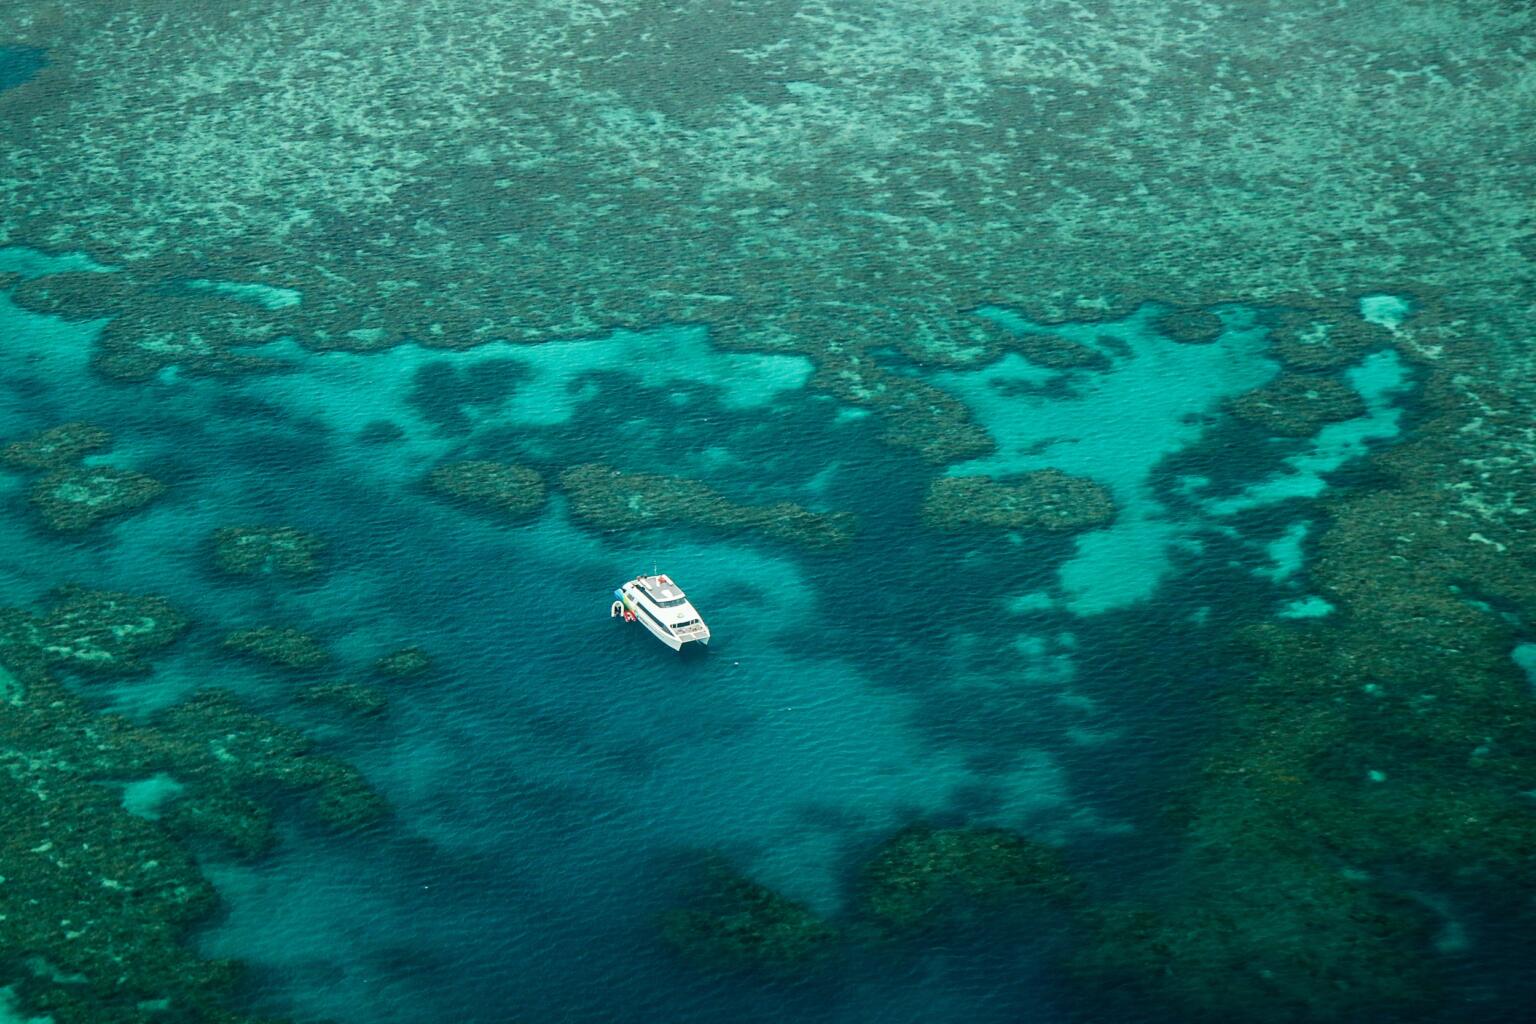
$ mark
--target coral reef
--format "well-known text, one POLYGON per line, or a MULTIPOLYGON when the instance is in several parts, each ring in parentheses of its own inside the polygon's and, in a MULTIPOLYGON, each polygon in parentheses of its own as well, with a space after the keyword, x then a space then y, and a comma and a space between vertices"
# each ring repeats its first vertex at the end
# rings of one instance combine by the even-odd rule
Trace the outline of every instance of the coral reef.
POLYGON ((375 669, 379 674, 394 678, 409 678, 421 675, 431 667, 431 659, 425 651, 418 647, 408 647, 387 654, 378 659, 375 664, 375 669))
POLYGON ((110 447, 111 435, 101 428, 82 422, 69 422, 40 432, 28 438, 8 444, 0 451, 0 463, 15 469, 37 471, 59 469, 76 464, 86 455, 110 447))
POLYGON ((171 366, 191 375, 227 377, 287 370, 288 364, 281 360, 250 354, 243 349, 277 340, 287 329, 270 314, 247 309, 212 298, 189 298, 161 292, 135 295, 133 303, 102 328, 91 365, 99 373, 111 379, 128 382, 148 381, 171 366))
MULTIPOLYGON (((276 789, 302 795, 306 816, 329 828, 350 831, 376 823, 387 813, 387 805, 354 768, 316 752, 313 743, 297 730, 281 726, 244 708, 233 695, 218 690, 202 691, 159 716, 154 722, 156 733, 177 750, 198 749, 201 757, 219 762, 224 778, 222 788, 238 795, 259 794, 262 789, 276 789)), ((197 807, 203 800, 193 788, 176 803, 178 807, 197 807)))
POLYGON ((82 251, 119 270, 90 285, 73 271, 21 283, 19 303, 75 317, 116 316, 100 340, 102 370, 137 379, 172 364, 193 373, 247 370, 246 346, 282 336, 314 349, 380 350, 406 337, 445 347, 594 335, 615 325, 702 322, 725 348, 804 353, 818 365, 811 386, 884 416, 887 439, 937 462, 982 454, 988 441, 961 408, 879 362, 889 347, 921 366, 981 359, 996 340, 955 312, 991 303, 1029 309, 1036 323, 1114 316, 1140 294, 1159 294, 1189 322, 1168 329, 1191 340, 1210 336, 1210 309, 1234 295, 1258 302, 1341 293, 1398 266, 1467 294, 1518 296, 1527 254, 1524 65, 1532 12, 1518 5, 1455 5, 1438 18, 1403 18, 1389 34, 1337 33, 1311 9, 1270 5, 1252 19, 1111 0, 1084 26, 1070 5, 996 10, 995 32, 978 33, 967 9, 940 5, 815 10, 798 19, 746 4, 710 10, 708 32, 675 8, 616 0, 596 25, 560 0, 529 0, 539 33, 487 22, 462 0, 431 11, 397 0, 340 14, 292 3, 268 13, 271 33, 293 45, 258 51, 210 49, 225 13, 202 9, 149 38, 123 11, 88 0, 56 0, 57 18, 0 9, 0 36, 48 50, 50 65, 25 87, 0 94, 18 163, 0 191, 0 236, 53 251, 82 251), (247 303, 186 284, 205 278, 267 283, 303 294, 301 305, 247 303), (402 27, 388 62, 358 41, 383 19, 402 27), (443 74, 432 31, 461 24, 455 74, 443 74), (685 48, 708 78, 659 74, 685 48), (209 72, 249 84, 237 95, 209 93, 209 72), (1308 203, 1297 203, 1296 151, 1307 152, 1308 203), (331 127, 370 123, 374 130, 337 147, 331 127), (1192 157, 1223 137, 1219 176, 1192 157), (367 85, 388 78, 393 104, 382 116, 367 85), (250 160, 249 139, 272 139, 271 160, 250 160), (468 91, 501 75, 506 90, 468 91), (1475 189, 1454 167, 1479 167, 1475 189), (793 190, 795 205, 767 200, 793 190))
POLYGON ((452 498, 469 506, 487 509, 513 517, 525 517, 537 511, 544 503, 546 492, 542 477, 534 470, 526 467, 490 461, 465 461, 438 466, 429 475, 426 483, 433 492, 452 498))
POLYGON ((620 471, 604 465, 588 464, 571 468, 560 475, 558 484, 570 499, 571 516, 576 521, 611 531, 659 526, 694 525, 730 533, 748 531, 773 539, 815 548, 835 547, 851 540, 855 521, 846 513, 816 513, 787 501, 765 506, 735 504, 701 482, 690 479, 620 471))
POLYGON ((1068 370, 1074 369, 1101 370, 1108 369, 1111 364, 1108 357, 1088 346, 1055 335, 1035 332, 1030 332, 1013 336, 1008 347, 1020 353, 1025 359, 1039 366, 1051 369, 1068 370))
POLYGON ((1364 320, 1353 310, 1328 303, 1307 303, 1301 297, 1289 297, 1289 301, 1300 304, 1300 308, 1285 308, 1271 315, 1270 350, 1287 367, 1302 371, 1331 371, 1357 364, 1366 354, 1393 345, 1392 335, 1386 328, 1364 320))
POLYGON ((885 932, 900 933, 1019 909, 1022 901, 1037 906, 1066 906, 1076 899, 1078 887, 1055 848, 1001 829, 912 826, 888 839, 861 868, 855 888, 858 912, 885 932))
POLYGON ((1 613, 9 619, 4 630, 8 642, 29 642, 44 654, 51 665, 95 676, 128 675, 150 671, 145 657, 173 642, 186 629, 186 619, 162 597, 90 590, 72 585, 57 589, 48 596, 43 614, 37 618, 15 609, 1 613))
POLYGON ((1288 437, 1310 437, 1326 424, 1351 419, 1366 414, 1366 405, 1356 390, 1338 378, 1287 372, 1261 387, 1230 400, 1226 405, 1227 411, 1237 418, 1255 425, 1271 434, 1288 437))
POLYGON ((222 646, 226 649, 248 655, 285 668, 310 669, 329 664, 330 655, 315 637, 291 627, 263 626, 232 631, 223 639, 222 646))
POLYGON ((783 974, 800 974, 822 962, 834 951, 839 931, 803 905, 743 876, 723 860, 713 859, 697 870, 698 878, 687 905, 662 915, 662 939, 681 956, 706 969, 731 971, 744 970, 783 974))
MULTIPOLYGON (((317 753, 300 734, 243 710, 228 695, 202 694, 144 726, 115 715, 95 714, 48 673, 48 665, 60 662, 54 636, 37 624, 54 617, 60 635, 92 637, 69 651, 110 648, 111 623, 133 610, 158 606, 158 599, 77 591, 60 596, 36 617, 18 609, 0 610, 0 675, 10 681, 0 705, 0 820, 0 877, 4 878, 5 912, 0 914, 0 945, 23 1016, 48 1015, 58 1024, 153 1024, 167 1020, 167 1005, 177 1020, 207 1024, 257 1024, 228 1009, 238 978, 237 964, 199 957, 187 937, 216 907, 216 895, 179 840, 190 835, 211 838, 244 855, 258 855, 274 841, 272 793, 298 794, 301 808, 321 825, 345 829, 364 827, 387 813, 382 801, 352 768, 317 753), (119 780, 148 777, 166 771, 184 784, 182 795, 156 820, 133 815, 121 803, 119 780)), ((126 641, 131 652, 144 635, 126 641)))
POLYGON ((1222 333, 1224 326, 1220 318, 1207 310, 1188 308, 1177 308, 1162 314, 1155 319, 1153 326, 1157 332, 1170 339, 1183 344, 1207 344, 1215 341, 1222 333))
POLYGON ((381 714, 388 709, 388 698, 378 688, 347 681, 332 681, 309 685, 298 691, 297 698, 303 703, 334 710, 358 717, 373 717, 381 714))
POLYGON ((1391 485, 1345 491, 1324 502, 1330 517, 1309 582, 1340 610, 1324 620, 1256 625, 1242 633, 1234 659, 1253 666, 1254 677, 1222 693, 1215 737, 1176 803, 1184 837, 1163 876, 1179 882, 1107 913, 1090 977, 1109 971, 1190 1016, 1211 1020, 1326 1021, 1395 1014, 1425 1016, 1458 1003, 1451 964, 1430 942, 1443 921, 1421 895, 1434 892, 1464 913, 1481 913, 1488 929, 1530 930, 1534 918, 1528 903, 1498 897, 1536 887, 1536 807, 1530 799, 1530 779, 1536 776, 1536 731, 1530 684, 1508 653, 1536 616, 1536 525, 1536 465, 1530 401, 1473 375, 1490 351, 1460 315, 1431 308, 1400 335, 1400 349, 1426 373, 1421 427, 1405 443, 1374 458, 1391 485))
POLYGON ((49 474, 36 481, 28 492, 28 500, 48 527, 58 532, 77 532, 85 530, 108 518, 128 513, 144 506, 165 492, 165 485, 147 475, 131 470, 101 466, 62 469, 49 474))
POLYGON ((215 564, 222 572, 240 576, 273 575, 295 578, 313 575, 321 569, 320 557, 327 546, 322 537, 291 527, 232 526, 218 529, 212 537, 215 564))
POLYGON ((920 509, 923 521, 931 527, 947 530, 961 530, 975 527, 1072 531, 1095 528, 1113 520, 1116 510, 1108 490, 1090 479, 1074 477, 1054 469, 1044 469, 1007 480, 995 480, 986 476, 947 476, 934 479, 920 509))

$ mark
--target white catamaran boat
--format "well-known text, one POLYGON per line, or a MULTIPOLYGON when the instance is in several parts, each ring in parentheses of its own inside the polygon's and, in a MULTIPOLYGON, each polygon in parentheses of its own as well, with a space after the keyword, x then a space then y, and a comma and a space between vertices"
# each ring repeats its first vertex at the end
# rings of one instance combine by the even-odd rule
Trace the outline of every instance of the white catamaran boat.
POLYGON ((629 581, 615 591, 610 614, 625 621, 638 622, 669 647, 680 652, 687 645, 708 646, 710 631, 684 593, 667 575, 658 574, 649 576, 643 575, 629 581))

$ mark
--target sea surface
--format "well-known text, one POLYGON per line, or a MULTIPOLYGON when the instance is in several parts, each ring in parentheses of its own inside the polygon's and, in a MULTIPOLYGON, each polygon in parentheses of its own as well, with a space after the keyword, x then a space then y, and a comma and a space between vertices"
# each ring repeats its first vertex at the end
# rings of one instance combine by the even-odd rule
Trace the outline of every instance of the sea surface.
MULTIPOLYGON (((427 333, 433 309, 397 323, 383 299, 356 320, 390 344, 320 345, 293 320, 247 351, 278 362, 277 372, 211 372, 184 358, 131 381, 103 370, 100 355, 117 312, 54 316, 11 301, 29 281, 64 274, 132 275, 176 296, 205 291, 241 315, 345 317, 372 286, 345 254, 366 251, 394 276, 443 288, 471 247, 493 243, 475 222, 487 165, 436 166, 430 205, 404 184, 351 230, 284 234, 254 216, 236 268, 218 254, 226 215, 211 166, 231 156, 187 129, 187 177, 111 209, 61 188, 43 209, 31 155, 0 148, 0 175, 25 182, 26 215, 0 228, 0 443, 78 420, 106 428, 114 441, 85 464, 139 470, 168 485, 162 498, 75 535, 48 532, 28 503, 29 474, 0 469, 0 607, 36 608, 61 584, 165 596, 192 624, 142 675, 65 679, 94 712, 145 723, 211 685, 314 737, 323 752, 356 766, 391 808, 385 821, 353 833, 326 832, 279 799, 279 843, 258 860, 198 852, 222 905, 186 938, 203 955, 244 963, 235 1005, 274 1018, 359 1024, 617 1021, 967 1023, 1191 1020, 1187 1005, 1098 988, 1065 969, 1088 940, 1068 922, 982 917, 940 934, 850 944, 829 967, 784 974, 707 968, 668 944, 660 921, 693 897, 689 860, 706 853, 830 921, 856 914, 861 864, 904 827, 1004 829, 1062 850, 1104 902, 1170 891, 1192 769, 1224 726, 1214 711, 1257 671, 1234 639, 1256 626, 1303 632, 1344 613, 1311 579, 1340 496, 1397 485, 1377 457, 1423 438, 1431 363, 1401 347, 1374 346, 1325 374, 1358 400, 1351 415, 1282 435, 1233 418, 1232 402, 1288 373, 1273 343, 1294 287, 1291 263, 1234 225, 1190 250, 1214 282, 1226 249, 1231 286, 1186 299, 1220 317, 1214 341, 1189 345, 1158 325, 1174 302, 1162 283, 1139 291, 1134 259, 1114 277, 1061 222, 1032 226, 1096 279, 1073 310, 1058 290, 1028 305, 1033 266, 1018 254, 1016 292, 998 294, 999 266, 962 306, 963 259, 932 274, 932 330, 1072 340, 1100 358, 1079 368, 1050 368, 1004 347, 977 358, 929 358, 902 340, 902 312, 858 306, 883 325, 859 350, 892 376, 948 397, 991 441, 989 450, 934 460, 888 434, 905 410, 824 385, 842 337, 818 320, 806 344, 741 343, 742 325, 680 304, 690 264, 654 271, 655 305, 620 316, 579 305, 612 281, 601 204, 553 265, 548 305, 588 310, 534 338, 482 325, 465 345, 427 333), (705 482, 732 502, 851 514, 853 540, 825 549, 682 520, 635 530, 576 517, 556 478, 584 463, 705 482), (1018 477, 1049 468, 1096 482, 1114 502, 1114 520, 1082 531, 935 527, 920 511, 937 476, 1018 477), (714 633, 708 652, 682 658, 608 613, 613 587, 658 568, 683 585, 714 633), (287 525, 326 539, 322 572, 303 579, 229 577, 211 565, 209 538, 222 526, 287 525), (531 466, 553 485, 547 501, 521 519, 448 501, 423 484, 433 467, 466 459, 531 466), (314 634, 334 658, 319 675, 243 659, 220 645, 229 631, 276 623, 314 634), (318 713, 296 694, 320 677, 369 681, 388 697, 379 717, 318 713), (442 263, 421 247, 391 263, 385 235, 442 212, 442 263), (431 657, 421 676, 380 681, 374 661, 407 646, 431 657), (332 265, 348 281, 336 300, 314 268, 332 265), (159 220, 173 191, 182 226, 159 220)), ((164 74, 208 82, 268 65, 379 91, 330 139, 350 175, 398 129, 387 89, 311 53, 238 46, 245 20, 203 27, 222 47, 164 74)), ((1381 250, 1372 276, 1367 230, 1322 285, 1337 320, 1402 340, 1439 298, 1401 252, 1381 250)), ((69 90, 97 45, 53 23, 76 6, 22 0, 39 17, 0 22, 0 91, 69 90)), ((868 10, 869 31, 892 56, 847 58, 849 77, 947 68, 920 15, 868 10)), ((1481 998, 1433 1019, 1473 1020, 1513 992, 1501 957, 1479 964, 1476 926, 1455 975, 1481 998)), ((125 813, 152 819, 194 779, 122 778, 125 813)), ((766 281, 750 301, 789 324, 829 293, 766 281)), ((1032 74, 1027 63, 956 71, 953 85, 1007 97, 1032 74)), ((180 33, 172 9, 123 21, 87 6, 118 42, 180 33)), ((89 159, 133 141, 134 94, 92 126, 89 159)), ((1018 30, 1006 5, 977 2, 971 27, 946 23, 946 40, 1018 30)), ((1090 91, 1140 45, 1131 37, 1071 65, 1090 91)), ((473 36, 470 4, 441 10, 443 38, 411 37, 413 51, 473 36)), ((883 147, 850 112, 842 137, 807 128, 806 145, 883 147)), ((594 150, 565 157, 625 177, 666 173, 594 150)), ((1362 209, 1421 185, 1402 178, 1351 185, 1362 209)), ((569 227, 528 214, 515 224, 521 253, 569 227)), ((1114 218, 1155 234, 1177 219, 1130 202, 1114 218)), ((199 126, 237 98, 224 85, 187 102, 199 126)), ((859 252, 839 242, 813 257, 860 281, 859 252)), ((695 88, 757 88, 753 62, 695 88)), ((1463 917, 1444 893, 1414 890, 1451 928, 1463 917)), ((737 5, 696 4, 697 23, 732 25, 737 5)), ((1536 633, 1503 658, 1536 678, 1536 633)), ((0 1002, 0 1021, 43 1020, 13 993, 0 1002)), ((256 121, 231 133, 253 155, 269 146, 256 121)), ((1506 368, 1517 367, 1526 336, 1499 336, 1506 368)), ((989 206, 954 215, 945 232, 999 215, 989 206)), ((791 45, 809 40, 790 4, 780 13, 791 45)), ((695 130, 667 84, 665 117, 695 130)), ((1529 287, 1514 286, 1501 310, 1531 308, 1529 287)), ((1189 156, 1225 188, 1214 151, 1189 156)), ((1412 201, 1411 225, 1438 223, 1412 201)), ((680 230, 660 204, 656 231, 680 230)), ((613 137, 639 129, 614 114, 613 137)), ((1025 144, 1000 134, 982 148, 1025 144)))

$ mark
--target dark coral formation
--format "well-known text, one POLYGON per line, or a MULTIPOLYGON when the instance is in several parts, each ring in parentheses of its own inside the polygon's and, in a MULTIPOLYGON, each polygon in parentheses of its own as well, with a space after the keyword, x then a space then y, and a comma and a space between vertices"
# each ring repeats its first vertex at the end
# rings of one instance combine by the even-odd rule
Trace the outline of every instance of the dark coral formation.
POLYGON ((1056 848, 1001 829, 912 826, 889 838, 860 869, 855 892, 859 914, 887 932, 900 933, 1035 906, 1065 906, 1075 899, 1079 889, 1056 848))
POLYGON ((387 654, 377 660, 374 668, 379 674, 390 677, 403 679, 418 676, 426 672, 431 666, 430 656, 419 647, 407 647, 387 654))
POLYGON ((1303 371, 1333 371, 1357 364, 1368 353, 1392 346, 1394 338, 1386 328, 1362 319, 1354 310, 1330 303, 1307 302, 1299 297, 1287 297, 1296 306, 1281 309, 1271 316, 1270 349, 1286 366, 1303 371))
POLYGON ((1356 390, 1336 377, 1286 372, 1265 385, 1229 401, 1226 408, 1233 416, 1257 426, 1270 434, 1287 437, 1310 437, 1326 424, 1359 417, 1368 412, 1365 403, 1356 390))
POLYGON ((1111 364, 1107 356, 1086 345, 1055 335, 1037 332, 1021 333, 1011 339, 1009 347, 1022 355, 1030 362, 1045 368, 1063 370, 1082 369, 1098 371, 1108 369, 1111 364))
MULTIPOLYGON (((1220 845, 1180 861, 1168 875, 1174 882, 1166 900, 1098 915, 1091 942, 1083 942, 1072 966, 1086 977, 1117 990, 1128 982, 1134 989, 1180 1008, 1185 1020, 1283 1022, 1391 1018, 1424 1007, 1435 991, 1425 963, 1437 922, 1427 906, 1361 877, 1351 878, 1338 863, 1319 857, 1301 858, 1294 849, 1269 849, 1273 834, 1240 820, 1219 821, 1209 839, 1220 845)), ((1237 802, 1220 813, 1253 809, 1237 802)))
POLYGON ((222 646, 226 649, 248 655, 281 667, 296 669, 309 669, 324 666, 330 662, 330 654, 316 638, 309 634, 290 627, 262 626, 233 631, 224 638, 222 646))
POLYGON ((157 600, 81 591, 62 597, 36 618, 14 608, 0 612, 0 731, 6 739, 0 752, 0 873, 4 879, 4 912, 0 914, 0 947, 8 967, 6 978, 27 1016, 47 1014, 58 1024, 154 1024, 168 1018, 212 1024, 256 1024, 228 1009, 238 976, 236 964, 199 958, 187 937, 216 908, 216 894, 178 840, 191 834, 216 840, 238 853, 257 855, 274 842, 272 795, 286 792, 300 797, 300 807, 319 824, 351 830, 379 820, 386 807, 354 770, 315 751, 303 736, 242 709, 227 695, 205 694, 143 726, 116 715, 96 715, 46 670, 59 661, 58 636, 91 638, 73 642, 69 652, 112 647, 113 625, 134 622, 127 610, 157 606, 157 600), (120 781, 168 773, 184 785, 179 797, 155 821, 133 815, 122 806, 120 781), (57 633, 38 627, 52 617, 57 633))
POLYGON ((1530 931, 1534 916, 1527 902, 1503 897, 1536 888, 1536 810, 1529 793, 1536 772, 1536 727, 1529 681, 1508 655, 1536 618, 1536 531, 1528 511, 1536 506, 1536 462, 1531 456, 1529 403, 1488 382, 1465 386, 1489 351, 1458 315, 1429 311, 1418 315, 1400 350, 1424 371, 1427 421, 1407 442, 1374 458, 1392 486, 1346 491, 1326 502, 1330 519, 1310 581, 1340 611, 1314 623, 1251 626, 1239 640, 1256 675, 1224 693, 1215 743, 1203 754, 1179 804, 1184 838, 1164 876, 1180 882, 1105 915, 1100 964, 1189 1015, 1211 1020, 1322 1021, 1433 1013, 1452 999, 1450 962, 1431 947, 1431 934, 1444 922, 1421 895, 1434 892, 1459 914, 1480 915, 1487 928, 1530 931))
POLYGON ((770 505, 736 504, 701 482, 691 479, 620 471, 604 465, 588 464, 571 468, 559 476, 559 485, 569 498, 572 518, 580 522, 612 531, 660 526, 694 525, 730 533, 749 531, 772 539, 817 548, 835 547, 851 540, 855 521, 846 513, 817 513, 786 501, 770 505))
POLYGON ((528 467, 491 461, 465 461, 438 466, 430 474, 426 482, 432 491, 470 506, 489 510, 515 518, 525 517, 537 511, 544 503, 546 492, 544 481, 538 472, 528 467))
POLYGON ((1153 323, 1154 330, 1166 337, 1182 344, 1208 344, 1218 339, 1224 328, 1222 320, 1215 314, 1207 310, 1192 308, 1175 308, 1158 316, 1153 323))
POLYGON ((42 653, 50 665, 94 676, 130 675, 149 671, 146 656, 170 644, 186 629, 187 621, 166 599, 152 595, 137 595, 67 586, 50 593, 41 616, 33 616, 17 609, 0 612, 5 619, 5 638, 0 643, 28 643, 42 653))
MULTIPOLYGON (((218 762, 223 777, 222 788, 240 795, 256 795, 269 788, 301 795, 307 817, 329 828, 350 831, 376 823, 387 813, 387 806, 356 770, 342 762, 318 753, 310 740, 298 731, 275 723, 243 707, 234 696, 219 690, 202 691, 156 718, 155 731, 169 743, 200 750, 203 758, 218 762)), ((173 806, 195 808, 202 798, 193 787, 173 806)))
POLYGON ((699 879, 686 906, 665 913, 661 922, 663 940, 680 955, 705 969, 732 971, 744 970, 774 973, 803 973, 833 953, 839 931, 806 906, 742 875, 723 860, 713 859, 699 870, 699 879))
POLYGON ((81 271, 68 271, 35 277, 22 282, 11 295, 12 301, 20 307, 39 314, 77 320, 88 320, 112 317, 126 310, 139 297, 143 284, 128 274, 81 271))
POLYGON ((973 528, 1036 529, 1051 531, 1074 531, 1094 528, 1111 522, 1117 513, 1111 496, 1104 487, 1089 479, 1074 477, 1055 469, 1044 469, 1001 481, 985 476, 941 476, 932 483, 922 506, 922 520, 931 527, 950 531, 973 528))
POLYGON ((15 469, 32 471, 55 470, 76 464, 86 455, 110 447, 111 435, 103 429, 84 422, 69 422, 40 432, 28 438, 8 444, 0 452, 0 463, 15 469))
POLYGON ((218 529, 212 537, 215 564, 222 572, 239 576, 273 575, 294 578, 315 575, 321 568, 320 557, 328 546, 323 538, 293 527, 232 526, 218 529))
POLYGON ((388 707, 388 697, 378 688, 342 680, 311 684, 299 690, 297 697, 303 703, 322 708, 341 712, 347 715, 366 718, 381 715, 388 707))
POLYGON ((28 500, 48 527, 58 532, 79 532, 90 528, 103 520, 139 509, 164 493, 166 487, 157 480, 136 471, 103 466, 57 470, 37 480, 29 491, 28 500))
POLYGON ((270 314, 242 308, 230 308, 230 304, 210 297, 194 298, 163 294, 143 296, 127 310, 114 317, 102 330, 91 365, 99 373, 116 381, 143 382, 172 367, 192 375, 227 377, 286 370, 289 364, 281 360, 252 354, 244 349, 274 341, 286 331, 270 314))

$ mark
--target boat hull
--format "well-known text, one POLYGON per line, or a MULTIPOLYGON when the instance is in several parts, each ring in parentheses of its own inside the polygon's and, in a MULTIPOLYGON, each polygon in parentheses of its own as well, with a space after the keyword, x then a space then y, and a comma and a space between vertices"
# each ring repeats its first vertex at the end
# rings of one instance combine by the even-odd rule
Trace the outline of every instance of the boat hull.
POLYGON ((653 636, 672 650, 680 653, 687 649, 701 650, 707 647, 710 638, 707 629, 701 637, 686 639, 679 638, 655 621, 640 605, 640 598, 631 593, 631 585, 627 585, 614 591, 616 614, 621 614, 626 621, 639 623, 653 636))

